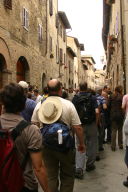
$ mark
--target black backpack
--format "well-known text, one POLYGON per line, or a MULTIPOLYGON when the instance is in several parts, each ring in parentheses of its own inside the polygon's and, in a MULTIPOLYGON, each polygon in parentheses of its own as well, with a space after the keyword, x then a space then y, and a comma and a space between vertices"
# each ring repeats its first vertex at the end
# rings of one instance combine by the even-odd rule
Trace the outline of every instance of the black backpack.
POLYGON ((73 102, 74 104, 80 119, 82 124, 91 124, 94 120, 95 122, 95 110, 94 103, 92 99, 92 94, 90 93, 85 94, 87 95, 83 94, 77 94, 75 97, 77 98, 74 98, 74 102, 73 102))

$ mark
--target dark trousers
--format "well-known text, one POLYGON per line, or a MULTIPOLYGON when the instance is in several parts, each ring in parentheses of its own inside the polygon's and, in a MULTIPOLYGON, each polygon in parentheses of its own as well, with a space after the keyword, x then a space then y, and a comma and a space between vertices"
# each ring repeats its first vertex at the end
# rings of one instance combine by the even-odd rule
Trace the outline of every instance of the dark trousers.
POLYGON ((44 146, 43 147, 43 158, 47 169, 48 177, 48 181, 49 187, 52 192, 57 192, 59 189, 59 192, 73 192, 74 183, 75 167, 75 151, 73 150, 68 151, 70 152, 64 153, 53 150, 50 149, 44 146))
POLYGON ((116 146, 116 141, 117 131, 118 133, 118 146, 121 147, 123 143, 122 135, 122 131, 123 121, 112 121, 112 136, 111 141, 111 145, 114 149, 116 146))
POLYGON ((28 188, 24 187, 21 192, 38 192, 38 190, 29 190, 28 188))

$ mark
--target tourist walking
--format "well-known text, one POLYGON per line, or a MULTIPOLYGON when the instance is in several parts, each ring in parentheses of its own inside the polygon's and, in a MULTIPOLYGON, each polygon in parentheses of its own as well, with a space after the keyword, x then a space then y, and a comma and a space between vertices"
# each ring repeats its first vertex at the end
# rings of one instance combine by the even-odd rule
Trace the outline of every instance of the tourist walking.
POLYGON ((116 149, 116 137, 118 131, 118 143, 119 149, 123 149, 123 144, 122 133, 122 129, 124 117, 124 113, 122 109, 122 101, 123 97, 122 90, 122 86, 118 86, 115 88, 115 92, 109 99, 109 103, 110 115, 112 131, 111 140, 111 147, 112 151, 115 151, 116 149))
MULTIPOLYGON (((91 171, 95 169, 95 163, 97 152, 98 137, 97 134, 97 123, 99 115, 99 111, 97 102, 96 98, 92 93, 88 91, 87 84, 86 82, 82 82, 84 83, 80 83, 79 88, 80 92, 74 96, 73 100, 72 101, 75 106, 79 116, 82 123, 82 126, 84 131, 85 137, 84 141, 86 145, 87 157, 86 167, 86 171, 91 171)), ((78 177, 82 177, 84 171, 84 167, 85 155, 82 155, 78 153, 80 152, 76 152, 76 176, 78 177), (79 159, 83 159, 81 161, 81 166, 79 159), (79 174, 80 172, 80 176, 79 174)))
POLYGON ((26 101, 26 96, 22 87, 19 84, 11 83, 5 86, 0 92, 0 102, 4 108, 4 113, 1 115, 0 120, 0 171, 0 191, 3 192, 7 191, 12 192, 38 192, 38 181, 44 191, 45 192, 51 192, 48 188, 47 176, 45 167, 42 158, 42 139, 41 134, 39 129, 36 125, 32 125, 27 122, 23 120, 23 118, 19 113, 24 109, 26 101), (21 169, 23 171, 23 175, 19 173, 21 169), (4 145, 9 141, 9 145, 4 145), (9 137, 10 133, 11 135, 10 140, 9 137), (12 142, 12 138, 15 140, 12 142), (12 146, 14 141, 14 147, 12 146), (21 175, 23 176, 23 181, 21 176, 21 175), (37 182, 36 177, 38 180, 37 182), (16 151, 15 148, 13 148, 16 147, 16 151), (11 151, 11 153, 8 152, 11 151), (5 137, 4 135, 5 132, 5 137), (19 162, 19 167, 18 165, 19 162))
POLYGON ((85 148, 83 136, 83 131, 79 117, 73 104, 69 101, 65 99, 61 98, 62 94, 62 90, 61 83, 57 79, 53 79, 48 82, 48 91, 49 95, 45 101, 39 103, 34 110, 32 118, 32 122, 37 123, 39 120, 43 125, 42 131, 43 137, 43 155, 45 163, 48 173, 48 180, 49 186, 52 192, 72 192, 74 184, 74 175, 75 157, 74 142, 74 138, 73 134, 76 134, 79 142, 78 149, 81 153, 85 152, 85 148), (68 135, 68 139, 65 141, 62 134, 63 134, 62 130, 65 126, 65 134, 68 135), (59 129, 57 132, 56 130, 59 125, 59 129), (49 134, 51 130, 51 137, 49 134), (56 134, 58 136, 56 139, 56 134), (48 138, 47 136, 48 133, 48 138))

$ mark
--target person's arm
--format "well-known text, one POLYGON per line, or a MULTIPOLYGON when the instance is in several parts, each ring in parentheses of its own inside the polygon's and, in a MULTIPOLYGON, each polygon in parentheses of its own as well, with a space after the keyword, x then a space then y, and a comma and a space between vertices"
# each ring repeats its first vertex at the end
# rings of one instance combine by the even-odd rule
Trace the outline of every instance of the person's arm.
POLYGON ((39 102, 36 106, 33 112, 31 120, 31 123, 37 125, 39 127, 40 127, 40 123, 38 117, 38 111, 41 105, 41 102, 39 102))
POLYGON ((100 116, 99 109, 100 108, 96 108, 95 110, 96 118, 96 125, 98 125, 100 116))
POLYGON ((103 109, 107 109, 107 104, 105 102, 103 105, 103 109))
POLYGON ((126 99, 124 95, 122 102, 122 108, 124 113, 125 113, 126 107, 126 99))
POLYGON ((85 152, 85 148, 84 139, 83 129, 81 125, 73 125, 73 129, 77 137, 79 142, 78 147, 78 152, 79 150, 82 154, 83 153, 85 152))
POLYGON ((31 161, 32 159, 32 164, 34 172, 41 186, 44 191, 45 192, 51 192, 48 190, 48 186, 46 170, 43 162, 42 155, 42 136, 40 130, 37 126, 33 125, 30 125, 29 127, 24 130, 25 134, 25 138, 27 145, 27 149, 30 155, 31 161))
POLYGON ((44 191, 45 192, 50 192, 50 190, 48 188, 48 184, 47 175, 43 160, 42 159, 42 153, 40 152, 35 152, 30 153, 30 155, 32 162, 34 172, 39 182, 39 183, 44 191))

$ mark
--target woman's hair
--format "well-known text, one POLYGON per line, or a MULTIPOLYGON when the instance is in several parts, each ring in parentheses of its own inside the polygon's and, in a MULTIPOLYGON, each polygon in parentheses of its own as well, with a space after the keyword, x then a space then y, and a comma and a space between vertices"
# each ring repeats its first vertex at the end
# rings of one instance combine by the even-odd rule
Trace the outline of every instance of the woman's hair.
POLYGON ((11 83, 7 85, 0 91, 0 102, 3 106, 4 104, 5 111, 8 113, 14 113, 21 112, 25 107, 26 97, 24 91, 24 90, 19 84, 13 83, 11 83))
POLYGON ((118 86, 115 88, 115 92, 122 94, 122 90, 123 90, 122 86, 118 86))

